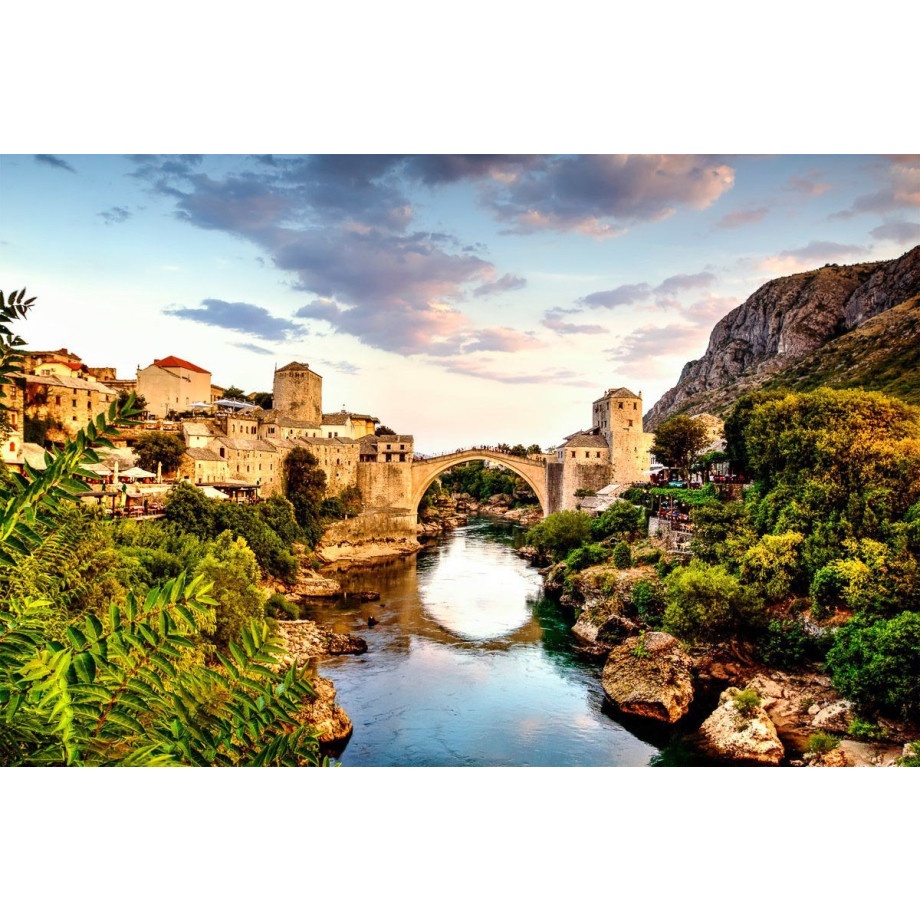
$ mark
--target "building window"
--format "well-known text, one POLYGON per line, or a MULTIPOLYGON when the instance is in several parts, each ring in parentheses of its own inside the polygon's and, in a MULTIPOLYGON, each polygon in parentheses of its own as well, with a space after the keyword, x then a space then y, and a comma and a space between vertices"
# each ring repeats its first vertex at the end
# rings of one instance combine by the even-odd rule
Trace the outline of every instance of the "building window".
POLYGON ((633 427, 633 421, 634 420, 630 419, 628 421, 628 427, 633 427))
POLYGON ((574 458, 576 457, 576 453, 574 450, 570 452, 573 459, 574 458))
POLYGON ((637 410, 637 403, 634 402, 634 410, 637 410))
POLYGON ((58 407, 59 406, 61 405, 61 397, 56 395, 55 399, 55 403, 58 407))
POLYGON ((72 399, 72 407, 75 408, 76 408, 77 404, 77 402, 75 398, 73 401, 72 399))
POLYGON ((623 403, 621 402, 618 403, 618 408, 621 409, 623 409, 623 403))

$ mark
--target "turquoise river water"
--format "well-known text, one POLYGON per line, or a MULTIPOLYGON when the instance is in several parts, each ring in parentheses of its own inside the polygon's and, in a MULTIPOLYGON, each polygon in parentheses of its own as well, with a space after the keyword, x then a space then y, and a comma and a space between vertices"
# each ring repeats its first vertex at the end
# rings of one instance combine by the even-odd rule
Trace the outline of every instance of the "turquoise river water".
POLYGON ((319 673, 335 682, 339 702, 354 722, 354 734, 337 757, 346 766, 600 765, 637 766, 674 762, 673 754, 659 752, 669 739, 646 727, 624 726, 609 708, 600 685, 600 664, 579 657, 570 631, 572 617, 543 592, 540 574, 512 551, 519 528, 479 518, 458 529, 419 554, 337 574, 347 592, 380 591, 380 601, 360 603, 350 597, 332 602, 316 601, 308 606, 306 614, 341 631, 355 631, 366 639, 370 648, 364 656, 345 656, 322 662, 319 673), (369 615, 380 621, 373 629, 366 625, 369 615))

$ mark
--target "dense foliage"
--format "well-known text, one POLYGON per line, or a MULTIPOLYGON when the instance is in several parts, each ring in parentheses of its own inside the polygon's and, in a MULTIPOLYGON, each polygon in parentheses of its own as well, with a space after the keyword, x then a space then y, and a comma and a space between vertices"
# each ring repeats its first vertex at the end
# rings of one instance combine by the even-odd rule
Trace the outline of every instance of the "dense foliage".
POLYGON ((529 486, 516 474, 505 468, 486 468, 484 461, 470 461, 472 462, 451 468, 440 476, 442 488, 449 493, 467 494, 478 500, 486 500, 496 495, 506 495, 514 497, 516 505, 535 503, 537 500, 529 486))
MULTIPOLYGON (((0 480, 0 765, 213 765, 314 764, 320 761, 315 733, 298 716, 304 698, 312 692, 302 670, 280 668, 267 621, 243 618, 255 606, 241 607, 233 578, 252 579, 255 563, 244 542, 225 534, 203 558, 197 575, 183 568, 175 577, 161 578, 152 573, 165 559, 148 558, 143 578, 159 579, 149 590, 136 590, 131 585, 140 561, 118 551, 113 529, 78 504, 86 464, 100 461, 96 449, 109 445, 116 428, 131 424, 134 411, 130 398, 123 406, 113 403, 71 441, 46 453, 46 469, 32 469, 0 480), (222 635, 229 616, 237 623, 222 635), (211 584, 207 571, 224 579, 211 584), (224 567, 213 553, 224 553, 224 567)), ((9 329, 12 322, 24 318, 29 303, 16 291, 6 299, 0 292, 0 384, 22 363, 15 351, 24 342, 9 329)), ((197 539, 172 527, 168 536, 192 556, 197 539)))
POLYGON ((287 498, 293 507, 294 516, 303 534, 305 542, 312 547, 316 545, 322 534, 322 505, 326 489, 326 476, 315 457, 303 447, 296 447, 287 454, 284 461, 285 491, 287 498))
POLYGON ((661 423, 655 431, 652 451, 657 459, 667 466, 675 467, 687 474, 696 455, 700 453, 710 440, 707 427, 701 420, 685 415, 676 415, 661 423))
POLYGON ((158 464, 162 464, 162 474, 172 474, 178 469, 185 451, 184 441, 176 435, 168 432, 151 431, 144 434, 139 438, 135 449, 138 459, 138 465, 149 472, 158 473, 158 464))

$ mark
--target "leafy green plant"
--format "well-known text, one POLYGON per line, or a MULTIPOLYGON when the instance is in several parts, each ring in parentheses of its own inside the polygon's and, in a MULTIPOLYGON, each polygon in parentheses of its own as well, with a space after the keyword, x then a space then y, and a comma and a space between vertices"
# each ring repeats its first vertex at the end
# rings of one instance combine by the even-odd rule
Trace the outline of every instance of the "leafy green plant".
POLYGON ((737 713, 744 719, 749 719, 754 715, 761 704, 761 698, 757 692, 752 689, 748 688, 737 693, 733 700, 733 706, 737 713))
POLYGON ((609 559, 612 551, 610 547, 597 543, 591 543, 571 551, 566 558, 566 565, 570 571, 580 571, 591 566, 599 564, 609 559))
POLYGON ((629 544, 624 541, 620 541, 613 549, 612 560, 613 564, 619 569, 626 569, 632 567, 632 557, 629 544))
POLYGON ((280 620, 296 620, 300 618, 301 612, 300 607, 294 602, 288 599, 282 594, 275 592, 265 601, 265 616, 280 620))
POLYGON ((810 638, 800 624, 794 621, 774 619, 768 622, 765 630, 758 641, 757 647, 759 656, 763 662, 771 666, 785 669, 799 667, 807 656, 812 646, 810 638))
POLYGON ((810 736, 806 749, 808 753, 819 755, 827 754, 834 750, 839 746, 840 742, 839 738, 823 731, 819 731, 810 736))
POLYGON ((866 741, 875 742, 884 740, 888 736, 888 732, 881 726, 876 723, 856 717, 851 720, 847 732, 849 736, 866 741))
POLYGON ((633 657, 639 660, 651 658, 651 653, 646 646, 646 634, 644 629, 639 634, 637 645, 629 652, 633 657))
POLYGON ((664 609, 664 594, 660 583, 647 579, 642 579, 633 584, 630 598, 637 615, 643 622, 651 626, 659 626, 664 609))
POLYGON ((908 752, 898 760, 898 765, 905 767, 920 767, 920 741, 916 741, 909 744, 907 747, 908 752))

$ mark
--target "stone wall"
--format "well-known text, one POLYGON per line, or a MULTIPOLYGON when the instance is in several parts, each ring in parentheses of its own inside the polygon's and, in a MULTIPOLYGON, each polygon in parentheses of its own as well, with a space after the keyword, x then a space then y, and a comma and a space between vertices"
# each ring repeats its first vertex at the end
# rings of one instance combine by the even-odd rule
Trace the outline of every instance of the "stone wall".
POLYGON ((414 511, 411 507, 412 495, 412 463, 358 463, 357 468, 357 486, 368 509, 403 509, 414 511))
POLYGON ((404 509, 387 509, 370 511, 335 523, 326 528, 322 540, 324 546, 346 542, 373 541, 385 539, 416 538, 416 515, 404 509))

